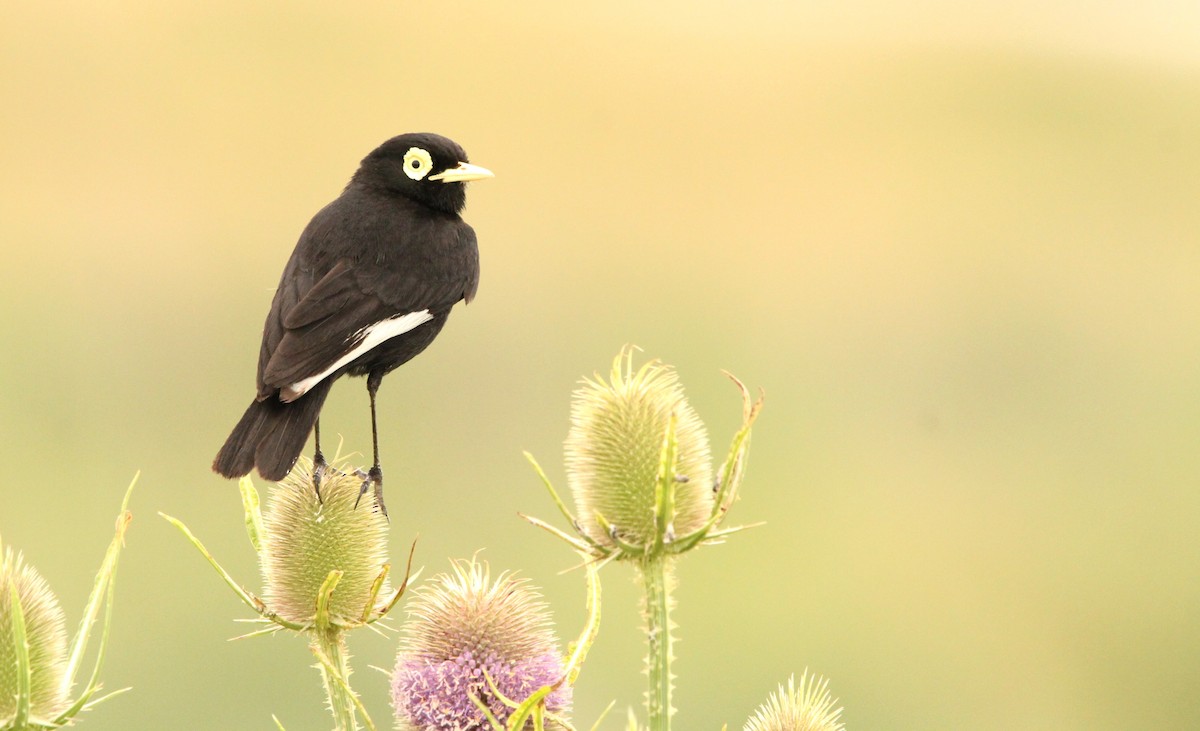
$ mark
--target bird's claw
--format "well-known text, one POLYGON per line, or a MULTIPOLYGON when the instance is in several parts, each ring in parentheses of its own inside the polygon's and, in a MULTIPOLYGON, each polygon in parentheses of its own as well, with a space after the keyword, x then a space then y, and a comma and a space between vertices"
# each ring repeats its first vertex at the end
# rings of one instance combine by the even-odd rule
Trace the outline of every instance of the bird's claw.
POLYGON ((374 466, 365 475, 358 469, 355 473, 364 477, 359 494, 355 502, 356 510, 362 497, 367 491, 373 487, 374 497, 377 509, 382 513, 385 518, 389 518, 383 496, 383 475, 380 466, 374 466))

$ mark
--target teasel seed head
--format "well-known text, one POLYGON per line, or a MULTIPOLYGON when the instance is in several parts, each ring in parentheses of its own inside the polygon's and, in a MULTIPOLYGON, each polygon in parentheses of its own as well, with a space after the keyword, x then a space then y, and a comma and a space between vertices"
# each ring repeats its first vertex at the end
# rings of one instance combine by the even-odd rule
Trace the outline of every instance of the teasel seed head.
POLYGON ((744 727, 744 731, 841 731, 845 728, 840 719, 843 708, 834 706, 839 702, 829 694, 828 679, 808 674, 806 669, 797 687, 794 676, 790 677, 785 688, 782 684, 756 712, 744 727))
POLYGON ((269 608, 285 620, 302 624, 312 622, 316 614, 318 594, 331 571, 341 571, 342 575, 330 597, 329 612, 334 624, 352 625, 360 622, 366 608, 377 595, 386 594, 386 589, 372 592, 388 554, 388 521, 376 508, 370 495, 358 501, 363 478, 326 466, 320 485, 320 494, 314 489, 311 462, 303 458, 288 476, 271 490, 263 516, 261 563, 264 582, 263 599, 269 608))
POLYGON ((28 650, 30 723, 48 724, 66 710, 69 702, 65 679, 67 655, 67 637, 64 614, 58 600, 39 573, 10 548, 0 546, 3 550, 0 560, 0 728, 6 728, 15 716, 19 686, 17 653, 18 629, 16 625, 18 611, 24 626, 25 644, 28 650))
POLYGON ((599 375, 585 381, 574 394, 571 410, 571 424, 565 447, 568 483, 574 499, 581 530, 593 541, 610 549, 617 548, 616 536, 626 543, 646 548, 656 541, 656 489, 665 441, 674 421, 674 436, 677 441, 674 500, 673 533, 681 536, 702 528, 713 512, 713 470, 706 428, 686 398, 673 368, 653 360, 633 370, 633 348, 625 347, 615 360, 607 380, 599 375))

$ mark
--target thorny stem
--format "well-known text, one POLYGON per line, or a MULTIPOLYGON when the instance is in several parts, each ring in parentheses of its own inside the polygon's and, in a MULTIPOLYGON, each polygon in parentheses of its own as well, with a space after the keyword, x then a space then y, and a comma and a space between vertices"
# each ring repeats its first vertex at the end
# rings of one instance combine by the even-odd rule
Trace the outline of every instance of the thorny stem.
POLYGON ((672 625, 670 614, 674 602, 671 592, 674 579, 669 557, 658 556, 648 559, 639 565, 644 588, 645 614, 648 644, 646 662, 648 677, 647 706, 650 731, 669 731, 671 717, 674 712, 672 704, 673 680, 671 664, 674 659, 672 625))
POLYGON ((334 731, 354 731, 360 728, 357 722, 355 701, 349 688, 345 681, 350 674, 349 657, 345 642, 344 632, 334 626, 320 629, 314 628, 309 632, 311 649, 320 661, 318 665, 327 694, 329 707, 335 722, 334 731), (341 677, 331 677, 332 672, 336 673, 341 677))

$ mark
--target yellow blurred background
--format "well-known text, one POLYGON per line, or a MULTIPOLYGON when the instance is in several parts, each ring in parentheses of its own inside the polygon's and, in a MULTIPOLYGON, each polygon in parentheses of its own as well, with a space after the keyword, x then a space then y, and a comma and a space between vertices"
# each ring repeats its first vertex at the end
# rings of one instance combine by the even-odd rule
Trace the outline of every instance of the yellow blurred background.
MULTIPOLYGON (((140 469, 105 682, 134 690, 88 715, 87 729, 266 729, 275 712, 291 731, 329 728, 311 655, 293 636, 231 642, 247 612, 156 510, 183 518, 245 584, 258 586, 235 485, 209 473, 210 460, 252 395, 260 327, 282 265, 309 217, 339 192, 363 155, 394 133, 429 130, 452 136, 498 178, 472 187, 465 216, 479 234, 484 269, 478 300, 457 312, 435 346, 386 381, 379 403, 395 557, 417 533, 426 576, 473 552, 542 586, 566 637, 583 622, 583 580, 571 554, 515 515, 557 516, 520 452, 532 450, 559 484, 570 393, 579 377, 605 367, 624 342, 675 365, 721 452, 741 413, 722 367, 768 393, 735 521, 768 524, 685 559, 680 567, 677 729, 737 729, 773 687, 806 668, 829 677, 850 729, 1200 729, 1200 7, 1193 2, 834 2, 484 3, 6 2, 0 9, 0 247, 0 441, 8 462, 0 489, 0 535, 41 570, 77 622, 126 483, 140 469)), ((610 730, 642 699, 641 632, 630 571, 605 568, 604 626, 575 693, 582 729, 614 698, 610 730)), ((357 686, 381 726, 390 725, 385 677, 368 666, 391 667, 395 641, 367 633, 352 638, 357 686)), ((366 392, 358 379, 337 385, 321 422, 351 449, 370 453, 366 392)))

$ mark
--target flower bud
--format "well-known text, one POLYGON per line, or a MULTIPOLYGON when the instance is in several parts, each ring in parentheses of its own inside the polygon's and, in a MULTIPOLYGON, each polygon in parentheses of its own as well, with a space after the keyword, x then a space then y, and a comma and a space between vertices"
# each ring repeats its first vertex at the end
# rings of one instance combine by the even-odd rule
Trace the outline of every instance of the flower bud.
POLYGON ((24 562, 20 554, 14 554, 11 548, 4 548, 0 561, 0 728, 7 728, 16 714, 19 678, 17 647, 18 633, 13 604, 15 599, 23 619, 25 644, 28 650, 28 665, 30 674, 29 701, 31 722, 48 724, 67 709, 69 702, 64 681, 66 669, 67 643, 64 614, 58 600, 35 569, 24 562))
MULTIPOLYGON (((492 581, 487 566, 473 561, 454 561, 452 573, 438 575, 418 591, 410 604, 392 681, 392 696, 399 728, 403 731, 451 731, 489 728, 485 716, 471 697, 483 703, 502 724, 513 711, 492 689, 487 678, 504 697, 519 704, 541 687, 558 683, 565 671, 547 608, 536 591, 507 572, 492 581)), ((571 708, 572 687, 564 683, 546 698, 546 710, 559 716, 571 708)), ((551 721, 546 728, 560 728, 551 721)))
POLYGON ((617 545, 604 526, 605 521, 624 543, 649 547, 656 540, 656 488, 666 438, 674 415, 677 458, 672 479, 675 485, 673 534, 685 535, 701 528, 712 514, 714 503, 710 449, 705 426, 686 399, 674 369, 654 360, 633 371, 631 347, 617 355, 608 382, 597 374, 574 393, 571 411, 571 427, 564 447, 569 484, 575 500, 581 530, 594 541, 610 549, 617 545))
POLYGON ((328 467, 324 469, 319 496, 314 488, 310 462, 302 459, 284 480, 272 488, 263 517, 261 564, 264 581, 263 598, 269 609, 288 621, 302 624, 311 622, 316 614, 318 594, 331 571, 338 570, 344 573, 330 596, 329 609, 331 620, 338 625, 358 624, 375 595, 371 590, 387 559, 387 519, 375 509, 373 499, 369 495, 357 505, 363 478, 328 467))
POLYGON ((845 725, 840 721, 841 707, 833 708, 838 699, 832 698, 828 688, 828 679, 816 676, 810 676, 806 669, 797 688, 793 675, 789 678, 786 689, 782 684, 757 711, 744 727, 744 731, 842 731, 845 725))

